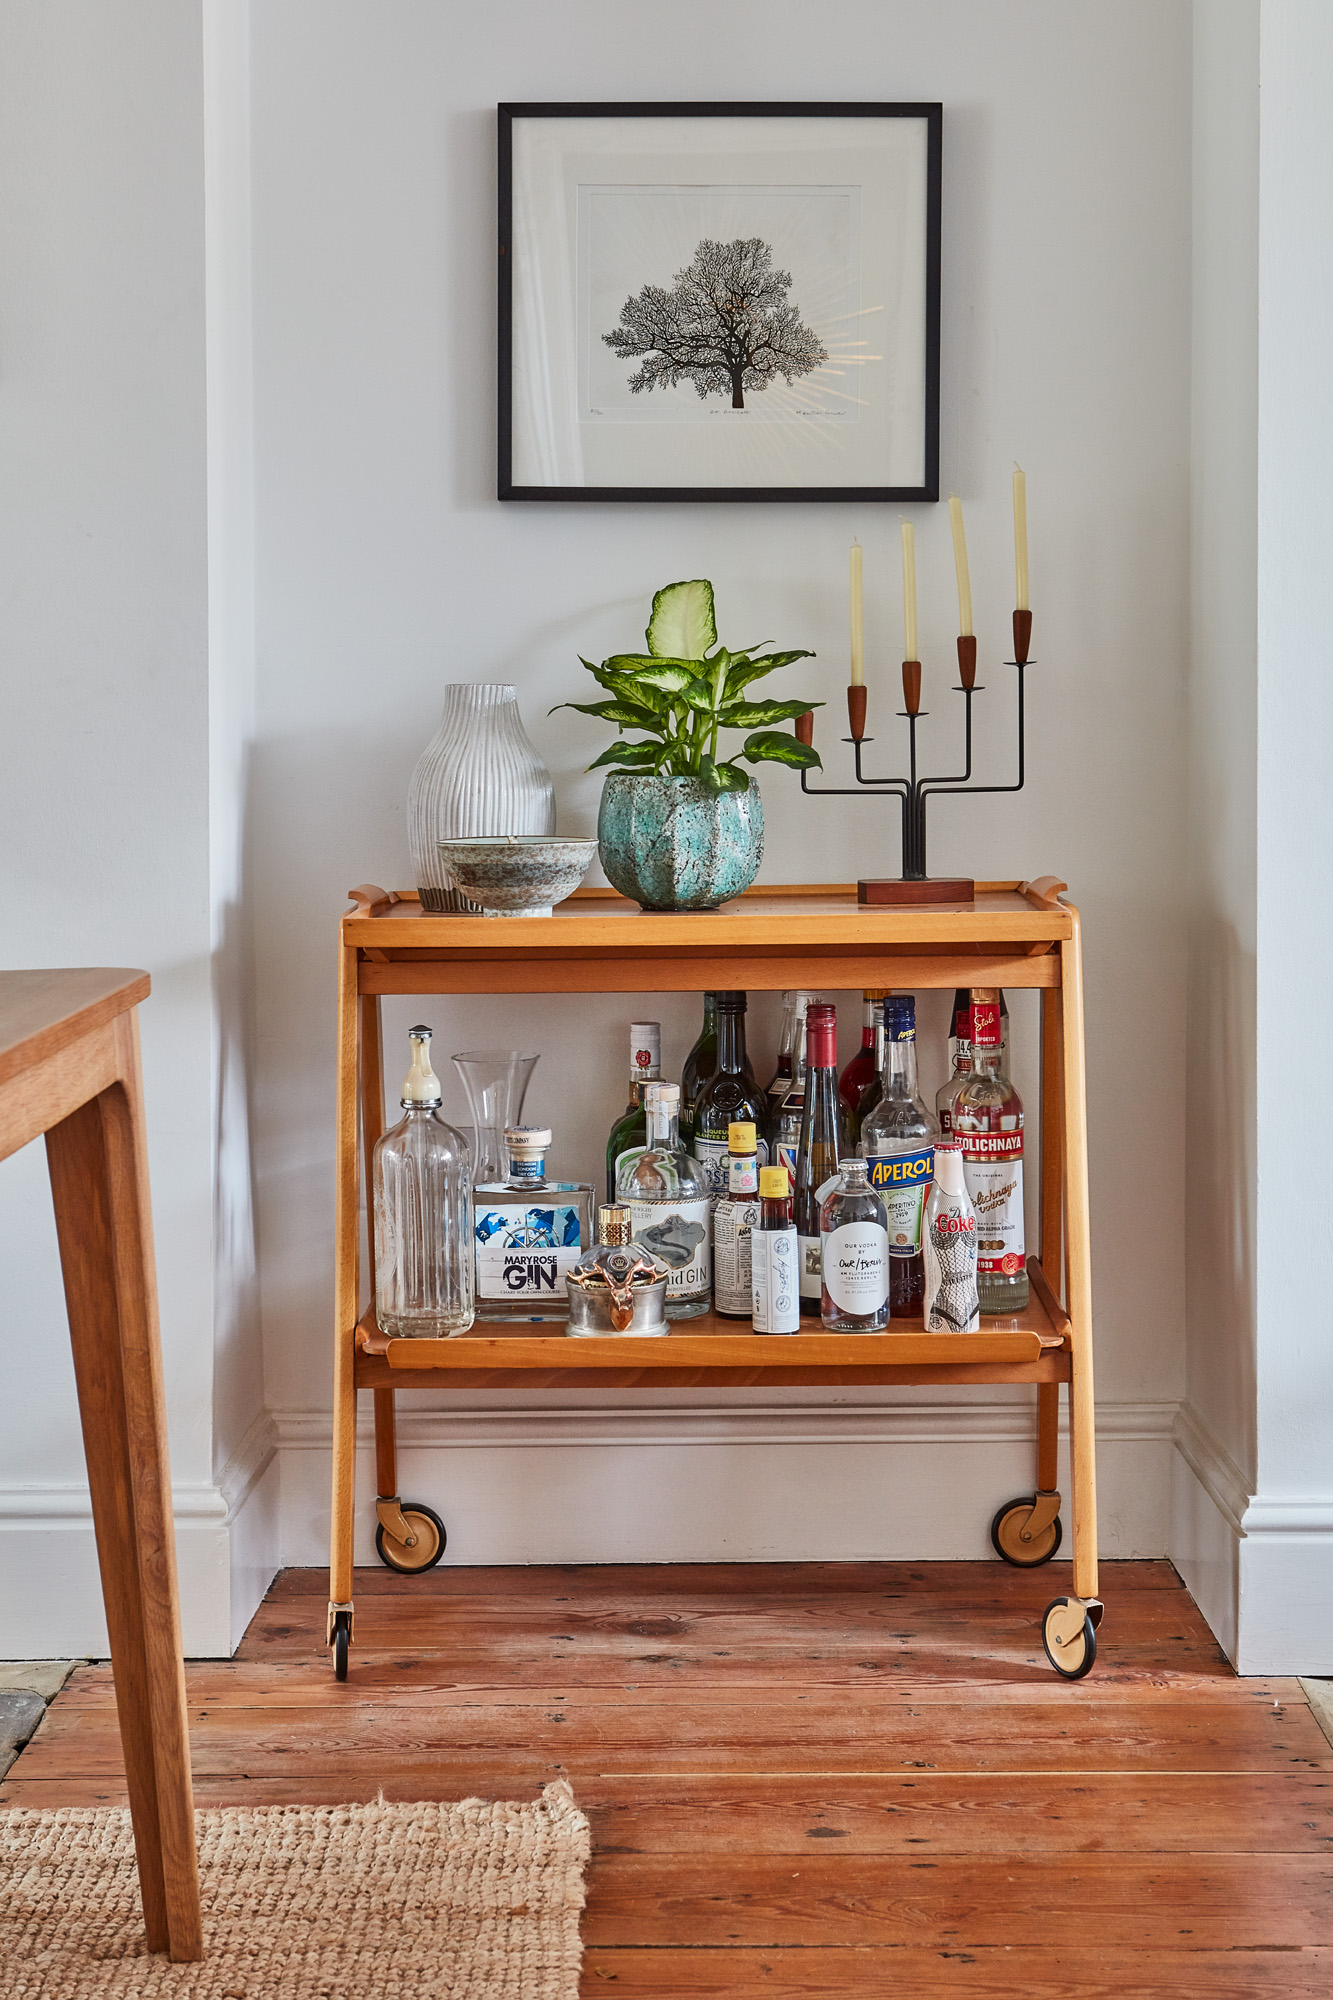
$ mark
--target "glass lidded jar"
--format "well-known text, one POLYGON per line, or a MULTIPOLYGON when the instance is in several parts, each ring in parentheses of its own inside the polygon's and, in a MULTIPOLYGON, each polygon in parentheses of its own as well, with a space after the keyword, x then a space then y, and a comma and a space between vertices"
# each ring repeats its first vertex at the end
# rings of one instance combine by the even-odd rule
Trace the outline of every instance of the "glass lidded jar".
POLYGON ((471 1158, 466 1139, 439 1116, 441 1089, 430 1060, 431 1028, 418 1026, 410 1030, 411 1066, 402 1089, 403 1118, 377 1141, 373 1158, 376 1317, 381 1331, 392 1337, 445 1337, 467 1332, 475 1317, 471 1158))

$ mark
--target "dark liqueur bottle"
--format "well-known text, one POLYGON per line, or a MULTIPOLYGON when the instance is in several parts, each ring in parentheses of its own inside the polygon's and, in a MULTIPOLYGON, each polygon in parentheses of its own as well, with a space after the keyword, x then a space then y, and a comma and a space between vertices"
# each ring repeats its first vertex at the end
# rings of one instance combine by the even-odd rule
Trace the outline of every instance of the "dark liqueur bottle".
POLYGON ((817 1316, 821 1313, 822 1285, 819 1192, 836 1177, 839 1161, 839 1103, 837 1085, 836 1007, 821 1003, 809 1007, 806 1020, 806 1068, 804 1110, 795 1171, 795 1219, 798 1237, 800 1308, 803 1314, 817 1316))
MULTIPOLYGON (((728 1183, 729 1128, 735 1121, 752 1123, 758 1132, 765 1130, 766 1094, 755 1085, 746 1052, 745 1035, 746 994, 741 990, 718 991, 714 997, 716 1029, 716 1068, 702 1084, 693 1107, 691 1149, 705 1169, 712 1195, 725 1194, 728 1183)), ((760 1165, 766 1163, 767 1150, 764 1146, 760 1165)))
POLYGON ((703 995, 703 1023, 700 1033, 683 1066, 680 1084, 679 1139, 684 1149, 688 1151, 692 1142, 694 1104, 703 1085, 716 1069, 717 1044, 716 994, 706 991, 703 995))
POLYGON ((888 994, 888 989, 863 989, 862 1045, 842 1071, 839 1081, 839 1095, 853 1118, 858 1118, 860 1101, 867 1086, 881 1072, 883 1035, 882 1005, 888 994))

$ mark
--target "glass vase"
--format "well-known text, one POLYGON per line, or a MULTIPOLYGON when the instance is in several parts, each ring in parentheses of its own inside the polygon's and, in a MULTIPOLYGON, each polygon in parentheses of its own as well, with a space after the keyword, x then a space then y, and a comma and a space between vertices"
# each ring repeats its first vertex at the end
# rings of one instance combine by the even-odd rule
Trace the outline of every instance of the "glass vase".
POLYGON ((500 835, 552 835, 555 831, 555 805, 551 776, 525 733, 519 713, 516 687, 510 684, 456 683, 446 686, 441 725, 416 766, 410 782, 407 805, 409 846, 423 909, 434 913, 472 911, 479 907, 456 889, 436 845, 443 839, 500 835))
POLYGON ((498 1184, 508 1179, 508 1157, 504 1141, 505 1126, 521 1124, 525 1094, 539 1055, 503 1050, 482 1050, 457 1053, 451 1059, 463 1082, 472 1116, 474 1135, 474 1187, 498 1184))

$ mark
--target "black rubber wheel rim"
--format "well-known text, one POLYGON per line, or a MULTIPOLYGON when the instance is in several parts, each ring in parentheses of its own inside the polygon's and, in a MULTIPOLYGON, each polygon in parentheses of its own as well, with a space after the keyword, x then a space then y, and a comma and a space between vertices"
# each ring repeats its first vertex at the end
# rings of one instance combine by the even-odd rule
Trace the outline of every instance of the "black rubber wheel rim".
POLYGON ((416 1517, 418 1521, 433 1530, 437 1539, 434 1552, 422 1561, 402 1561, 395 1553, 399 1546, 386 1532, 382 1524, 377 1526, 375 1540, 377 1554, 384 1565, 397 1573, 408 1574, 422 1573, 438 1564, 444 1554, 447 1543, 447 1532, 443 1522, 435 1511, 421 1503, 410 1502, 402 1504, 401 1511, 405 1517, 416 1517))
POLYGON ((1066 1599, 1056 1599, 1043 1616, 1042 1631, 1042 1642, 1048 1661, 1060 1677, 1073 1681, 1085 1677, 1095 1664, 1097 1653, 1096 1631, 1090 1616, 1085 1613, 1082 1636, 1083 1640, 1083 1654, 1080 1663, 1072 1668, 1057 1658, 1049 1645, 1046 1635, 1046 1621, 1055 1604, 1069 1601, 1066 1599))
POLYGON ((340 1619, 335 1628, 333 1640, 335 1664, 335 1677, 338 1682, 346 1682, 348 1675, 349 1635, 346 1627, 340 1619))
POLYGON ((1031 1497, 1006 1502, 993 1517, 990 1528, 990 1538, 997 1555, 1012 1567, 1026 1568, 1039 1567, 1053 1559, 1062 1544, 1062 1523, 1059 1514, 1055 1518, 1049 1546, 1044 1548, 1043 1552, 1026 1558, 1012 1552, 1003 1545, 1000 1534, 1001 1526, 1007 1516, 1018 1510, 1029 1510, 1033 1504, 1031 1497))

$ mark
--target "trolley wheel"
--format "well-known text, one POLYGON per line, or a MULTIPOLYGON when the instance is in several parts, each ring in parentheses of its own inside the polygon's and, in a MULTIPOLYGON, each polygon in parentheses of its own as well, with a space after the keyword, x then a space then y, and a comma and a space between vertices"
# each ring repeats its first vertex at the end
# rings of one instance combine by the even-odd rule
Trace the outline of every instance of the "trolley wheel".
POLYGON ((1009 1501, 996 1512, 990 1527, 990 1537, 997 1554, 1012 1566, 1036 1567, 1052 1559, 1061 1546, 1062 1530, 1060 1515, 1056 1515, 1048 1526, 1031 1537, 1025 1537, 1025 1526, 1036 1502, 1032 1496, 1009 1501))
POLYGON ((348 1675, 348 1660, 350 1637, 348 1613, 339 1612, 335 1614, 332 1639, 335 1667, 335 1677, 338 1682, 346 1682, 348 1675))
POLYGON ((437 1564, 445 1551, 448 1536, 443 1522, 433 1510, 421 1503, 406 1503, 400 1509, 415 1538, 415 1546, 407 1547, 387 1534, 382 1524, 377 1527, 375 1541, 378 1555, 385 1566, 402 1573, 419 1573, 437 1564))
POLYGON ((1043 1646, 1049 1661, 1059 1675, 1072 1680, 1084 1677, 1095 1663, 1097 1647, 1093 1618, 1080 1600, 1062 1596, 1053 1600, 1044 1614, 1042 1633, 1043 1646))

